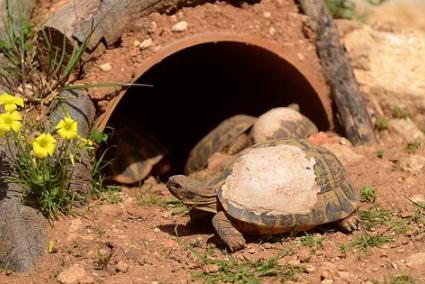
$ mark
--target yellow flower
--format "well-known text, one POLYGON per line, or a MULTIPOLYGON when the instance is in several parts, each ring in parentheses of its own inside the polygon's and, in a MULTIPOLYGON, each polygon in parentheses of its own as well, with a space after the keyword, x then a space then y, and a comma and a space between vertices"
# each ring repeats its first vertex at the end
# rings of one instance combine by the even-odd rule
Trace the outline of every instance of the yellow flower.
POLYGON ((47 133, 48 134, 44 133, 38 136, 32 144, 33 148, 33 154, 38 158, 45 158, 49 156, 53 155, 56 145, 56 141, 54 137, 51 134, 47 133))
POLYGON ((66 116, 64 119, 60 120, 56 127, 58 135, 62 138, 65 139, 72 139, 77 138, 78 134, 78 123, 69 116, 66 116))
POLYGON ((11 129, 15 132, 19 131, 22 125, 21 122, 22 118, 18 111, 13 111, 11 112, 1 113, 0 116, 0 132, 5 133, 9 132, 11 129))
POLYGON ((22 107, 24 106, 24 102, 22 98, 14 96, 11 95, 6 92, 2 92, 4 93, 0 95, 0 105, 4 105, 5 110, 6 112, 10 112, 16 110, 18 105, 22 107))

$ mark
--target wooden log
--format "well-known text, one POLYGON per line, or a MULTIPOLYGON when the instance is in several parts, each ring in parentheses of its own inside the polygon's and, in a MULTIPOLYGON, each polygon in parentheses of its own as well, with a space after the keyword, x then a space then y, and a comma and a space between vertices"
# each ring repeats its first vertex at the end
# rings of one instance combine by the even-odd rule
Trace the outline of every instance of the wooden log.
POLYGON ((31 15, 35 7, 36 0, 0 0, 0 39, 4 39, 7 34, 7 25, 6 27, 8 16, 8 10, 15 24, 15 30, 19 28, 20 18, 23 18, 30 21, 31 15))
POLYGON ((315 38, 316 49, 322 65, 325 77, 330 87, 333 99, 336 105, 337 119, 341 128, 345 131, 345 134, 350 141, 355 144, 368 143, 376 143, 376 139, 370 118, 360 92, 359 87, 343 47, 340 42, 335 24, 329 11, 323 0, 296 0, 299 4, 303 12, 309 17, 307 21, 308 28, 310 28, 315 38))
POLYGON ((147 15, 153 12, 169 12, 183 5, 195 5, 196 3, 205 2, 204 0, 75 0, 68 3, 49 18, 44 27, 51 31, 55 31, 58 42, 62 41, 64 36, 75 45, 84 42, 87 37, 90 36, 87 46, 88 50, 93 50, 100 42, 104 42, 108 46, 114 45, 120 38, 126 26, 130 23, 139 18, 147 15))
MULTIPOLYGON (((72 118, 78 122, 78 132, 81 137, 86 138, 88 137, 94 122, 96 111, 93 103, 88 95, 84 91, 78 90, 72 90, 70 91, 63 91, 59 96, 55 103, 51 106, 50 117, 51 125, 54 126, 68 113, 72 118)), ((72 174, 70 184, 70 190, 86 196, 90 193, 91 187, 91 181, 92 177, 91 172, 91 162, 89 154, 86 149, 73 149, 73 151, 77 151, 80 155, 79 159, 75 161, 75 165, 71 168, 72 174)))
MULTIPOLYGON (((23 205, 21 201, 21 186, 17 184, 5 182, 5 177, 11 169, 10 165, 5 157, 4 144, 0 149, 0 256, 0 267, 21 272, 28 271, 36 262, 39 257, 47 251, 48 234, 47 233, 47 219, 37 210, 28 206, 23 205)), ((0 0, 0 39, 6 40, 8 28, 6 24, 9 15, 13 21, 15 32, 19 33, 20 26, 22 22, 21 18, 29 21, 34 7, 37 0, 0 0)), ((0 64, 6 65, 9 62, 0 53, 0 64)), ((4 87, 0 86, 0 90, 4 90, 4 87)))
POLYGON ((36 262, 39 257, 47 251, 48 238, 47 229, 47 219, 36 209, 23 205, 21 199, 21 193, 22 189, 20 185, 11 183, 6 183, 3 176, 12 170, 2 150, 0 157, 0 169, 2 174, 0 177, 0 267, 21 272, 28 271, 36 262))

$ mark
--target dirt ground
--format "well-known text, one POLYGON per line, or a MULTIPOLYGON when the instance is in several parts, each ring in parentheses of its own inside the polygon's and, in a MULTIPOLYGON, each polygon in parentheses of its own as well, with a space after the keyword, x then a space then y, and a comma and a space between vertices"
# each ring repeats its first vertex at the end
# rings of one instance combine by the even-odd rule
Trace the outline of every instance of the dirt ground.
MULTIPOLYGON (((43 256, 31 272, 25 273, 0 272, 0 283, 56 283, 62 272, 76 265, 83 269, 84 275, 79 283, 214 283, 222 282, 257 283, 425 283, 425 211, 410 201, 423 198, 425 185, 425 172, 406 162, 425 155, 425 147, 420 147, 414 154, 415 144, 406 149, 406 144, 394 135, 385 131, 380 134, 380 144, 372 146, 350 147, 339 139, 326 137, 325 142, 336 145, 352 182, 358 193, 366 186, 375 188, 377 194, 376 199, 362 202, 359 211, 362 221, 360 229, 352 234, 345 234, 336 230, 332 225, 321 227, 311 232, 276 236, 248 237, 248 247, 234 254, 228 254, 209 224, 187 227, 187 210, 169 194, 164 185, 150 178, 143 185, 105 193, 102 198, 76 210, 76 217, 62 217, 50 228, 51 252, 43 256)), ((222 2, 190 8, 183 8, 174 16, 154 14, 135 23, 134 27, 126 32, 119 47, 105 51, 88 64, 84 80, 88 82, 109 81, 129 81, 137 76, 137 66, 148 56, 173 37, 181 37, 204 31, 226 30, 230 27, 234 31, 253 34, 272 39, 283 45, 290 44, 299 51, 300 59, 318 66, 312 43, 300 35, 303 19, 289 0, 265 0, 258 4, 250 5, 246 4, 241 8, 222 2), (170 27, 180 19, 189 22, 189 30, 180 34, 171 33, 170 27), (148 36, 153 39, 154 47, 143 51, 133 45, 135 40, 141 41, 148 36), (103 72, 98 66, 109 62, 121 72, 103 72), (276 8, 285 9, 285 13, 278 13, 276 8)), ((111 90, 102 89, 91 93, 101 109, 111 96, 106 94, 111 90)), ((50 2, 42 7, 46 10, 57 7, 50 2)))
MULTIPOLYGON (((40 259, 39 263, 32 272, 23 274, 13 273, 3 273, 0 277, 0 283, 54 283, 59 273, 75 264, 80 265, 95 283, 203 283, 207 278, 199 278, 202 273, 218 277, 258 277, 260 283, 280 283, 282 279, 299 283, 351 283, 415 283, 411 282, 389 282, 396 276, 410 277, 418 283, 424 283, 423 257, 425 241, 425 215, 416 214, 416 206, 408 199, 423 192, 425 182, 423 170, 412 175, 403 164, 406 159, 415 155, 425 155, 425 149, 419 149, 414 155, 404 151, 405 144, 385 133, 381 144, 374 146, 351 147, 345 146, 342 158, 354 186, 359 191, 367 185, 376 189, 377 197, 374 202, 362 202, 360 206, 361 228, 352 234, 345 234, 336 230, 331 226, 322 227, 307 234, 255 237, 249 237, 247 248, 231 255, 227 254, 209 224, 192 227, 185 227, 188 220, 185 209, 172 198, 163 185, 156 183, 152 177, 142 187, 124 188, 122 192, 105 194, 102 199, 78 210, 78 217, 63 217, 50 228, 50 238, 54 243, 53 251, 40 259), (269 260, 269 271, 260 265, 269 260), (377 150, 383 150, 383 158, 377 157, 377 150), (275 275, 260 277, 261 273, 275 275), (351 148, 354 152, 346 155, 351 148)), ((254 283, 244 279, 239 283, 254 283)), ((209 283, 216 283, 220 281, 212 279, 209 283)))

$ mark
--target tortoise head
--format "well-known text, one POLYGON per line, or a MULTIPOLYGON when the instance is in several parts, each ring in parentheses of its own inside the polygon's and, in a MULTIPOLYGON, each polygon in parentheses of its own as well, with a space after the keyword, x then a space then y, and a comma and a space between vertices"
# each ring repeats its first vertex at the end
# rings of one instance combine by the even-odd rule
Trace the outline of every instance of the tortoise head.
POLYGON ((166 186, 172 195, 179 199, 187 206, 195 208, 201 210, 216 213, 217 211, 217 194, 215 190, 207 186, 207 184, 193 178, 188 177, 183 175, 176 175, 169 178, 166 186))

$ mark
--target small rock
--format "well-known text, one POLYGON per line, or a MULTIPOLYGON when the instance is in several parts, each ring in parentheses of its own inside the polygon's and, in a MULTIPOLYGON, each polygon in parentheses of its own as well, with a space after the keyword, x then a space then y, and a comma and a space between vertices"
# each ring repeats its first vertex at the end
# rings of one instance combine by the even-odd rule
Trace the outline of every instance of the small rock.
POLYGON ((423 141, 425 140, 425 136, 423 133, 413 121, 409 118, 405 119, 391 119, 389 122, 389 128, 391 129, 404 139, 407 143, 412 142, 423 141))
POLYGON ((252 248, 248 250, 248 253, 253 254, 257 253, 255 252, 257 251, 253 248, 252 248))
POLYGON ((128 264, 124 261, 120 260, 120 262, 119 260, 115 267, 117 272, 119 272, 126 273, 128 270, 128 264))
POLYGON ((287 265, 288 264, 292 266, 299 266, 300 264, 300 260, 298 259, 291 259, 287 261, 287 265))
POLYGON ((204 267, 204 271, 207 273, 213 273, 218 272, 219 268, 220 267, 216 264, 208 264, 210 265, 205 265, 204 267))
POLYGON ((143 50, 148 48, 152 46, 153 42, 151 38, 149 38, 144 40, 139 44, 139 48, 143 50))
POLYGON ((353 274, 349 272, 345 271, 338 271, 337 273, 340 278, 345 281, 351 283, 355 283, 353 282, 356 278, 357 277, 353 274))
POLYGON ((58 282, 62 283, 63 284, 78 284, 83 283, 87 284, 94 283, 94 279, 88 274, 86 270, 85 270, 77 264, 74 265, 62 271, 57 277, 58 282))
POLYGON ((405 262, 407 266, 412 267, 423 267, 425 264, 425 252, 419 252, 421 253, 416 253, 409 256, 405 259, 405 262))
POLYGON ((139 47, 140 43, 140 41, 136 40, 134 40, 133 45, 135 47, 139 47))
POLYGON ((422 194, 415 194, 410 197, 410 200, 416 203, 421 204, 425 204, 425 196, 422 194))
POLYGON ((100 69, 105 72, 108 72, 112 70, 112 66, 111 63, 107 63, 100 65, 100 69))
POLYGON ((185 21, 181 21, 172 26, 171 30, 174 32, 182 32, 186 30, 187 30, 188 26, 188 23, 185 21))
POLYGON ((154 32, 157 30, 158 26, 156 22, 154 21, 152 21, 151 24, 151 31, 154 32))
POLYGON ((308 261, 311 257, 310 250, 307 248, 303 248, 299 250, 298 254, 297 254, 300 261, 304 263, 304 262, 308 262, 308 261))
POLYGON ((335 282, 333 280, 329 279, 325 279, 321 281, 321 284, 332 284, 335 282))
POLYGON ((268 243, 264 243, 264 247, 265 249, 269 249, 273 248, 272 244, 268 243))
POLYGON ((273 36, 276 32, 276 29, 273 27, 269 27, 269 31, 268 29, 269 34, 273 36))
POLYGON ((158 228, 154 228, 153 230, 155 233, 159 233, 161 230, 158 228))
POLYGON ((266 18, 271 18, 271 13, 267 11, 266 10, 263 14, 263 17, 266 18))
POLYGON ((401 160, 400 163, 400 168, 405 171, 412 173, 412 174, 420 172, 425 166, 425 157, 416 154, 412 154, 407 157, 401 160))
POLYGON ((304 267, 306 272, 309 273, 314 273, 316 271, 316 267, 310 264, 306 264, 308 265, 304 265, 306 266, 304 267))
POLYGON ((338 144, 323 144, 322 146, 331 152, 345 165, 347 165, 355 163, 362 159, 363 157, 362 155, 358 154, 352 150, 350 146, 346 145, 338 144))

